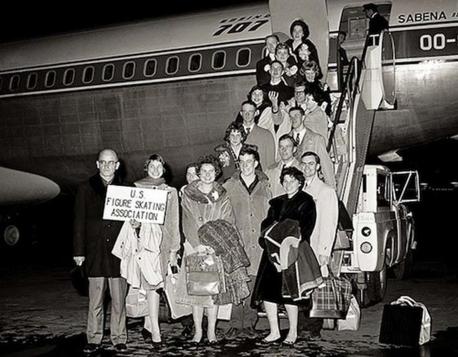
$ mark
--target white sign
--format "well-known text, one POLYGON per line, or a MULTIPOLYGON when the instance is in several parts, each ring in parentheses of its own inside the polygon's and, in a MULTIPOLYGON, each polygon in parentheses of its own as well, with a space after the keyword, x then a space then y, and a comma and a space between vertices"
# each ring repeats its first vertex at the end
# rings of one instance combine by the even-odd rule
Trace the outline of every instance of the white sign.
POLYGON ((164 222, 168 192, 164 190, 121 186, 109 185, 107 189, 103 219, 121 221, 128 221, 134 219, 139 222, 156 223, 163 224, 164 222))

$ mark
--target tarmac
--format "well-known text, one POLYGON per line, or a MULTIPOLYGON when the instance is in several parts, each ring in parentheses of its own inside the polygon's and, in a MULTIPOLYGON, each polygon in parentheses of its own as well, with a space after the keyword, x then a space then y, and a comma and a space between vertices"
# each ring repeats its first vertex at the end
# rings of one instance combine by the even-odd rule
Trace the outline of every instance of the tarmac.
MULTIPOLYGON (((278 346, 259 347, 255 340, 240 336, 232 340, 224 339, 216 346, 203 345, 195 347, 181 335, 183 329, 181 323, 160 323, 164 343, 162 348, 154 350, 144 341, 141 332, 143 325, 141 319, 128 318, 128 350, 122 353, 114 351, 107 333, 103 341, 104 349, 97 355, 104 356, 295 356, 418 356, 424 357, 437 356, 458 356, 458 283, 456 278, 445 277, 440 271, 435 273, 434 266, 427 266, 413 278, 408 280, 389 280, 387 293, 383 302, 362 310, 360 329, 356 331, 323 330, 320 339, 299 339, 294 347, 278 346), (426 305, 432 317, 432 341, 425 346, 411 348, 385 345, 378 342, 381 321, 384 304, 393 301, 402 295, 408 295, 426 305)), ((44 265, 17 265, 0 268, 0 356, 81 356, 85 340, 85 334, 88 299, 79 295, 73 287, 69 275, 69 267, 48 267, 44 265)), ((267 333, 265 321, 260 322, 259 339, 267 333)))

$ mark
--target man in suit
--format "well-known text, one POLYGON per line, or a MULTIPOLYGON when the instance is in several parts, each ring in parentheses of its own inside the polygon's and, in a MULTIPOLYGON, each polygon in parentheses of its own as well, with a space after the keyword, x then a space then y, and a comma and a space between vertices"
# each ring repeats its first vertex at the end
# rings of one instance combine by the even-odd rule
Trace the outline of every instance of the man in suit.
POLYGON ((271 61, 269 72, 270 76, 268 82, 262 85, 262 89, 267 93, 274 92, 278 93, 278 103, 280 107, 287 105, 289 100, 294 97, 294 89, 291 87, 289 87, 283 77, 284 71, 284 67, 282 63, 277 60, 271 61))
POLYGON ((256 105, 252 101, 248 100, 242 103, 241 109, 240 113, 243 119, 243 126, 247 136, 245 143, 248 144, 256 145, 259 153, 261 166, 263 170, 271 166, 275 161, 275 148, 274 139, 270 131, 260 127, 255 123, 256 105))
POLYGON ((110 149, 100 151, 96 165, 99 173, 80 185, 76 195, 74 213, 73 258, 76 264, 80 266, 84 263, 89 280, 89 306, 87 328, 87 344, 82 351, 87 354, 93 354, 100 350, 103 335, 104 317, 104 294, 108 285, 111 297, 111 313, 110 330, 111 340, 117 351, 127 350, 126 343, 127 339, 125 299, 127 290, 127 281, 120 276, 120 260, 111 253, 123 222, 103 220, 103 214, 107 189, 109 184, 122 185, 121 179, 116 174, 120 164, 116 152, 110 149))
POLYGON ((257 84, 260 86, 267 84, 271 78, 269 71, 270 65, 275 59, 275 53, 276 47, 279 42, 279 39, 277 35, 272 34, 272 35, 267 36, 265 40, 267 52, 266 56, 257 62, 256 67, 256 76, 257 84))
POLYGON ((280 182, 281 173, 284 168, 291 167, 295 167, 301 169, 300 163, 294 156, 297 149, 297 144, 295 140, 288 134, 283 134, 279 139, 279 151, 280 161, 270 167, 266 170, 266 174, 269 180, 270 189, 272 193, 272 197, 276 197, 282 195, 286 193, 283 187, 280 182))
POLYGON ((289 114, 291 121, 292 130, 290 134, 297 142, 298 147, 294 156, 299 160, 304 152, 311 151, 317 153, 320 158, 324 181, 329 185, 335 189, 336 184, 333 164, 326 149, 326 141, 324 137, 307 128, 304 122, 305 118, 305 113, 303 108, 299 107, 294 107, 290 109, 289 114))
MULTIPOLYGON (((338 202, 337 195, 334 189, 322 181, 318 175, 321 169, 320 158, 316 153, 309 151, 301 155, 301 167, 304 173, 305 179, 304 191, 313 197, 316 209, 316 219, 314 228, 310 238, 310 245, 318 261, 323 276, 327 276, 331 255, 335 240, 338 220, 338 202)), ((304 329, 312 336, 319 336, 323 324, 322 319, 315 318, 311 319, 305 316, 304 323, 304 329)))
POLYGON ((315 152, 308 151, 301 155, 301 165, 305 176, 306 182, 304 190, 313 197, 316 205, 317 216, 313 234, 312 232, 310 243, 321 267, 330 263, 330 258, 336 235, 338 220, 338 202, 337 195, 334 189, 325 183, 320 179, 318 174, 321 169, 320 160, 319 156, 315 152))
POLYGON ((363 5, 363 10, 367 18, 369 18, 369 24, 368 35, 378 35, 384 30, 388 30, 389 26, 388 22, 383 16, 379 14, 378 9, 376 5, 372 3, 367 4, 363 5))

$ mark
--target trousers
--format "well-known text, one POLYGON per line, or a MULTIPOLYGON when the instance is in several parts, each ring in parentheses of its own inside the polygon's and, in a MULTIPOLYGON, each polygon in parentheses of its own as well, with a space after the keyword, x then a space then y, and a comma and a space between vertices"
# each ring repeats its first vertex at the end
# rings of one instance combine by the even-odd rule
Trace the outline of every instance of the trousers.
POLYGON ((127 281, 123 278, 89 277, 89 303, 87 329, 87 343, 100 344, 103 337, 103 329, 105 317, 103 305, 105 292, 108 284, 111 299, 110 337, 113 345, 123 343, 125 344, 127 340, 125 300, 127 293, 127 281))

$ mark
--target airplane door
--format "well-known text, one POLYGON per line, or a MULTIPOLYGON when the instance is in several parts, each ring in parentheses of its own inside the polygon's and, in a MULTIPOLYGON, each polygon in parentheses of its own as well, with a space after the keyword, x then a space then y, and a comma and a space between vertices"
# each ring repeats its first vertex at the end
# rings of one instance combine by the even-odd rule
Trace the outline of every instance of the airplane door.
POLYGON ((297 19, 301 19, 305 21, 309 27, 310 33, 309 39, 315 44, 318 52, 320 64, 324 78, 326 78, 328 65, 329 43, 329 29, 327 8, 326 4, 326 0, 269 0, 272 29, 273 34, 279 32, 285 34, 288 38, 290 37, 289 28, 291 23, 297 19))
POLYGON ((382 47, 382 75, 384 91, 384 98, 387 104, 394 107, 396 100, 396 64, 395 47, 394 38, 391 32, 386 32, 383 34, 382 47))

